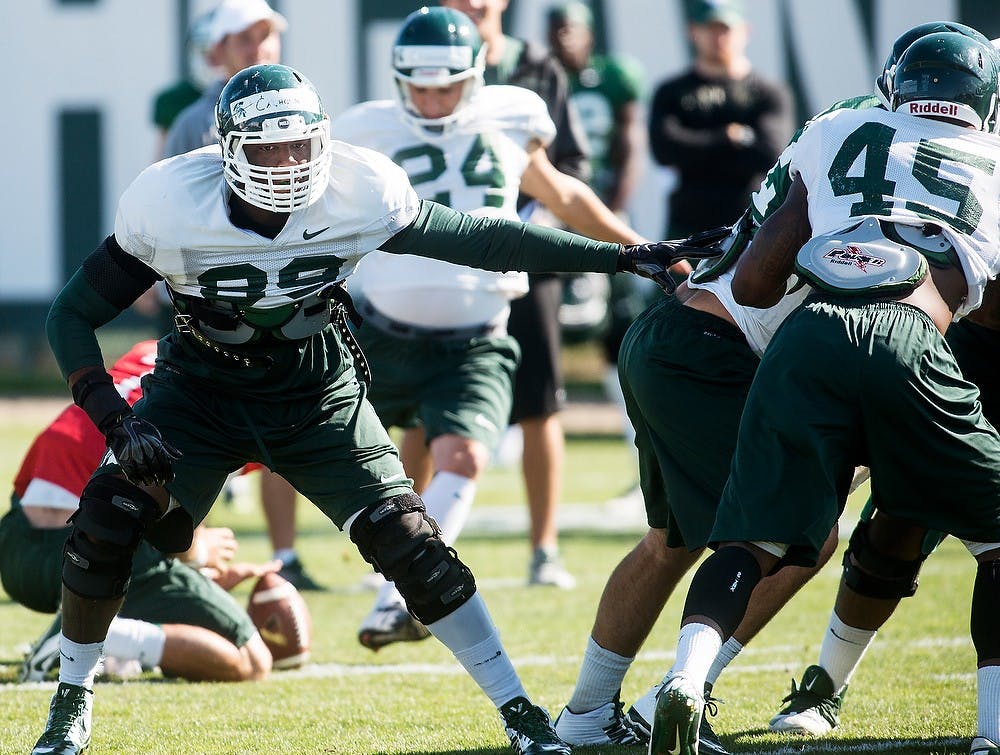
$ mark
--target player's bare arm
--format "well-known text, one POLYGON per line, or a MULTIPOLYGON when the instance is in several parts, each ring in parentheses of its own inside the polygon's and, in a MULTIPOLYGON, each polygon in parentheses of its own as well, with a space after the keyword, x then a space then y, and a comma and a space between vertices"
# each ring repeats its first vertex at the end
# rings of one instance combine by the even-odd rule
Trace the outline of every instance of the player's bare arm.
POLYGON ((733 280, 732 289, 735 300, 741 305, 764 308, 772 306, 778 302, 785 293, 787 280, 794 270, 795 258, 798 251, 811 236, 811 228, 808 216, 807 192, 803 183, 796 177, 784 202, 764 223, 756 234, 754 242, 740 258, 733 280))

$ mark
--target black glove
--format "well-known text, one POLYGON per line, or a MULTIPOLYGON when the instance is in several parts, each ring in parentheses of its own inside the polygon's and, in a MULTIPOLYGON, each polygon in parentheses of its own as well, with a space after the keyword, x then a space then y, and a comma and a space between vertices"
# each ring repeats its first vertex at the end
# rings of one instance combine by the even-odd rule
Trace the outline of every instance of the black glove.
MULTIPOLYGON (((637 245, 625 245, 619 254, 617 268, 618 272, 630 272, 653 280, 668 294, 673 293, 677 285, 667 268, 684 259, 701 259, 718 256, 721 251, 715 243, 691 244, 687 239, 655 242, 637 245)), ((728 228, 725 233, 720 238, 728 237, 728 228)))
POLYGON ((124 474, 131 482, 141 485, 162 485, 173 479, 171 462, 182 456, 178 450, 163 440, 157 427, 133 414, 131 407, 118 393, 110 376, 99 367, 85 373, 74 382, 72 389, 74 400, 85 412, 101 433, 105 436, 108 447, 113 453, 124 474))
POLYGON ((133 413, 129 413, 116 421, 105 433, 107 444, 127 479, 138 485, 164 485, 173 479, 171 462, 180 458, 181 454, 175 447, 163 440, 159 430, 152 424, 142 419, 133 413))

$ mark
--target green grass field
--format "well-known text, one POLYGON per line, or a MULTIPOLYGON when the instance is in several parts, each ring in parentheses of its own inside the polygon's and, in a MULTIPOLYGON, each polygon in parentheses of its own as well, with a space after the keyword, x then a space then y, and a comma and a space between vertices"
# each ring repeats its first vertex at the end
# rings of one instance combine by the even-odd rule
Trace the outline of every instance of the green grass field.
MULTIPOLYGON (((368 569, 348 540, 307 504, 301 502, 299 549, 312 574, 335 589, 325 594, 305 594, 314 623, 312 664, 298 671, 277 672, 265 683, 195 684, 151 678, 124 683, 97 684, 93 753, 477 753, 481 755, 509 752, 496 712, 444 648, 434 641, 390 646, 375 655, 358 645, 354 634, 373 597, 357 587, 368 569)), ((967 753, 975 725, 975 655, 968 636, 969 602, 975 566, 962 545, 948 540, 924 567, 919 595, 905 602, 881 634, 851 684, 841 725, 828 740, 790 740, 766 733, 768 720, 788 690, 790 679, 815 660, 839 576, 839 555, 744 652, 724 674, 714 690, 725 702, 714 724, 734 753, 967 753)), ((605 577, 641 534, 641 530, 609 532, 571 528, 563 531, 562 547, 565 560, 580 582, 572 592, 524 586, 529 546, 523 533, 471 534, 458 542, 459 553, 475 572, 495 620, 530 693, 555 715, 570 695, 605 577)), ((40 731, 54 683, 19 685, 12 682, 23 650, 48 624, 51 618, 19 607, 0 592, 0 753, 27 753, 40 731)), ((599 506, 632 482, 631 461, 620 439, 591 437, 569 439, 565 501, 599 506)), ((626 680, 622 698, 628 703, 664 674, 672 661, 686 581, 675 596, 626 680)), ((20 411, 8 416, 0 430, 0 479, 10 480, 32 435, 55 415, 51 404, 36 412, 20 411)), ((216 506, 209 523, 234 527, 241 539, 240 560, 264 560, 269 555, 259 509, 216 506)), ((478 505, 520 504, 523 500, 519 473, 492 469, 482 485, 478 505)), ((593 754, 635 752, 624 748, 593 749, 593 754)), ((250 589, 245 585, 236 591, 244 601, 250 589)))

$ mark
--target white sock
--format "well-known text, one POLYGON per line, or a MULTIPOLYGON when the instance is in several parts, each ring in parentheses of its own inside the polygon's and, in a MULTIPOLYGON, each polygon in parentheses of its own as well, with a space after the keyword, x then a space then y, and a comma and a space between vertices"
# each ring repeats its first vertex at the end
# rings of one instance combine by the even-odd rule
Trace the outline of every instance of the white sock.
POLYGON ((377 594, 374 604, 374 608, 382 608, 394 606, 405 607, 405 600, 396 587, 394 582, 390 581, 384 581, 379 588, 377 594))
POLYGON ((830 676, 835 692, 839 692, 848 682, 876 635, 876 630, 867 630, 855 628, 843 623, 834 610, 831 614, 830 621, 821 646, 819 664, 830 676))
POLYGON ((497 708, 515 697, 527 695, 515 670, 499 638, 498 633, 481 596, 477 593, 459 608, 447 616, 427 626, 431 633, 449 649, 497 708))
POLYGON ((104 644, 104 651, 106 655, 125 660, 138 660, 144 668, 153 668, 159 664, 162 658, 166 637, 164 630, 159 625, 139 620, 115 617, 109 627, 108 634, 104 644))
POLYGON ((744 645, 731 636, 722 646, 713 663, 707 675, 706 682, 713 686, 724 669, 731 663, 744 647, 744 645))
POLYGON ((274 550, 273 559, 281 561, 284 566, 296 560, 297 556, 296 552, 294 548, 280 548, 274 550))
POLYGON ((977 719, 977 736, 983 736, 1000 745, 1000 666, 993 665, 980 668, 977 673, 978 714, 977 719))
POLYGON ((93 690, 94 681, 103 652, 103 642, 78 644, 60 633, 60 660, 59 681, 93 690))
POLYGON ((442 540, 448 545, 453 545, 469 517, 470 510, 477 488, 476 482, 470 478, 446 471, 440 471, 435 474, 425 490, 421 495, 429 516, 436 520, 442 531, 442 540))
POLYGON ((683 676, 694 682, 700 692, 703 688, 709 671, 722 646, 722 639, 718 631, 702 623, 691 623, 683 626, 680 630, 676 657, 671 673, 675 675, 683 676))
POLYGON ((592 711, 605 704, 612 701, 621 688, 623 680, 634 658, 619 655, 600 646, 593 638, 589 637, 575 688, 567 705, 571 712, 580 713, 592 711))

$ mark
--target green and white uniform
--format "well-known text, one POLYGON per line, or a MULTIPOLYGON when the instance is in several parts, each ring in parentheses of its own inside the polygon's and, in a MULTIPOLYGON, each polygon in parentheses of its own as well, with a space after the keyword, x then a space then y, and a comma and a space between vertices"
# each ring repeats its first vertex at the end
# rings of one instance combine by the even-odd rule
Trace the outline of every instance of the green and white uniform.
MULTIPOLYGON (((973 541, 1000 540, 1000 512, 996 505, 1000 474, 1000 438, 983 416, 976 387, 963 378, 950 349, 927 315, 912 306, 870 295, 842 297, 816 292, 788 318, 765 353, 746 404, 730 477, 721 502, 711 541, 758 541, 788 544, 786 563, 812 564, 840 512, 856 464, 871 467, 874 504, 890 514, 973 541)), ((816 120, 799 139, 789 169, 806 184, 813 235, 836 231, 868 215, 911 225, 936 223, 952 243, 968 285, 968 294, 957 315, 978 307, 986 281, 1000 270, 1000 230, 996 198, 1000 193, 1000 177, 994 176, 1000 143, 997 137, 940 122, 875 109, 832 113, 816 120)))
MULTIPOLYGON (((722 491, 727 480, 744 403, 760 359, 777 328, 804 299, 809 289, 790 287, 789 293, 776 305, 765 310, 736 304, 731 289, 735 256, 731 259, 705 260, 687 281, 691 288, 712 291, 733 318, 738 328, 714 315, 682 306, 672 297, 653 305, 632 324, 624 339, 619 360, 619 373, 631 422, 636 429, 640 476, 649 526, 667 529, 667 544, 673 547, 699 548, 708 542, 722 491)), ((801 128, 754 194, 751 209, 757 226, 783 202, 791 183, 788 168, 801 128)), ((873 96, 839 102, 830 109, 874 107, 877 103, 873 96)))
MULTIPOLYGON (((272 239, 233 224, 229 212, 229 192, 223 177, 219 147, 208 147, 154 164, 142 173, 121 197, 112 246, 119 246, 140 270, 160 276, 180 299, 179 308, 195 313, 186 333, 176 329, 161 341, 156 369, 144 381, 144 397, 134 408, 184 454, 173 466, 175 477, 167 488, 196 524, 205 517, 228 474, 248 461, 260 461, 279 473, 340 526, 357 510, 410 490, 396 452, 356 379, 352 354, 317 292, 345 280, 363 256, 380 247, 390 252, 413 252, 493 269, 614 271, 620 246, 491 218, 472 218, 418 199, 402 169, 381 154, 335 141, 328 185, 316 202, 290 213, 283 228, 272 239)), ((47 332, 64 375, 103 362, 93 331, 131 303, 99 294, 102 274, 84 264, 53 304, 47 332)))
MULTIPOLYGON (((457 434, 494 447, 507 423, 511 402, 511 383, 519 352, 517 344, 506 332, 510 301, 527 292, 527 275, 519 272, 490 272, 420 256, 375 252, 365 259, 348 285, 365 319, 357 334, 372 368, 373 381, 368 397, 385 426, 423 425, 428 442, 441 434, 457 434)), ((520 178, 528 163, 528 148, 533 142, 546 147, 556 132, 542 98, 524 88, 498 85, 481 88, 461 110, 455 122, 437 131, 414 124, 396 101, 376 101, 354 106, 331 124, 333 137, 381 152, 398 164, 407 174, 417 195, 474 215, 515 219, 520 178)))

